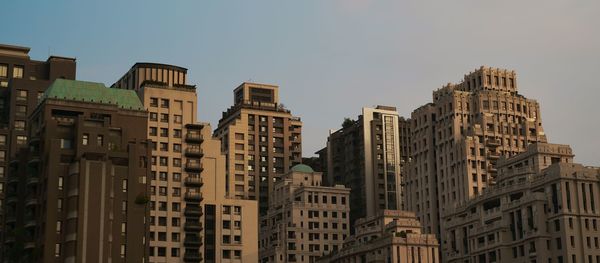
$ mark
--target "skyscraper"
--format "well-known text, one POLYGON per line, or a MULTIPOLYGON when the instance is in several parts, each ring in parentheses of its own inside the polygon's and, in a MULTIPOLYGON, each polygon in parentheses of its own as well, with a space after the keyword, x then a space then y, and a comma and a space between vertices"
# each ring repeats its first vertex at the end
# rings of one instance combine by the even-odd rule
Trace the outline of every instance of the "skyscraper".
MULTIPOLYGON (((28 118, 38 103, 41 95, 50 84, 57 78, 70 79, 75 79, 76 71, 76 63, 74 58, 51 56, 45 61, 32 60, 29 56, 30 48, 24 47, 0 44, 0 222, 3 222, 5 180, 8 176, 9 171, 7 165, 16 158, 17 151, 27 145, 27 137, 26 130, 28 126, 28 118)), ((3 224, 0 224, 0 241, 4 237, 3 224)), ((0 258, 3 252, 0 248, 0 258)))
POLYGON ((202 213, 200 204, 203 199, 201 192, 202 183, 201 176, 204 170, 201 160, 203 156, 202 145, 205 139, 200 132, 203 125, 197 124, 197 96, 195 86, 186 84, 187 69, 177 66, 154 63, 137 63, 111 87, 115 88, 135 90, 149 113, 148 129, 148 138, 153 141, 151 164, 150 201, 150 262, 191 262, 198 262, 202 259, 201 250, 202 241, 201 230, 202 213))
POLYGON ((227 178, 225 187, 229 195, 237 198, 259 200, 260 215, 265 214, 268 208, 268 199, 274 183, 295 164, 301 163, 301 132, 302 122, 279 102, 279 87, 272 85, 245 82, 234 90, 234 105, 224 113, 214 134, 222 143, 222 149, 227 159, 227 178))
POLYGON ((445 244, 442 218, 448 208, 481 194, 484 190, 495 183, 497 173, 496 162, 502 156, 513 156, 526 150, 529 144, 547 141, 543 130, 539 104, 534 100, 526 98, 518 92, 516 73, 510 70, 482 67, 477 70, 464 76, 464 80, 458 84, 447 84, 442 88, 433 92, 433 103, 429 103, 412 112, 412 158, 406 182, 407 209, 415 212, 423 224, 426 232, 437 234, 441 239, 442 248, 445 244))
POLYGON ((6 206, 6 259, 10 262, 143 262, 148 260, 147 227, 147 200, 150 148, 146 133, 147 114, 135 93, 131 91, 110 89, 99 83, 57 79, 40 98, 41 102, 32 112, 27 130, 28 141, 18 140, 21 148, 16 158, 11 161, 8 182, 6 206))
POLYGON ((342 124, 342 128, 330 134, 327 141, 327 147, 319 151, 320 157, 326 165, 326 177, 329 184, 342 184, 351 189, 350 199, 351 205, 350 220, 351 226, 359 218, 377 215, 380 210, 402 210, 404 197, 402 192, 403 178, 402 171, 408 159, 407 146, 402 146, 401 142, 407 142, 409 134, 405 119, 399 117, 395 107, 379 106, 375 108, 363 108, 362 113, 357 120, 347 120, 342 124))

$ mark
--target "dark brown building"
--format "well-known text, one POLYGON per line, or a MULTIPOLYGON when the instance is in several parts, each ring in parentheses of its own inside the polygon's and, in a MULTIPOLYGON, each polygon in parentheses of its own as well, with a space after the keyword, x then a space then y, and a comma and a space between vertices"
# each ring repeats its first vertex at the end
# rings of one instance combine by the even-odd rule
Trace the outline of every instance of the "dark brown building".
MULTIPOLYGON (((26 47, 13 46, 0 44, 0 240, 3 240, 4 233, 3 228, 3 221, 5 180, 9 172, 7 166, 16 154, 17 150, 27 142, 26 130, 28 117, 38 103, 38 98, 54 79, 58 78, 75 79, 76 71, 75 59, 53 56, 44 61, 31 60, 28 54, 30 49, 26 47)), ((2 257, 2 249, 0 249, 0 257, 2 257)))
POLYGON ((134 91, 107 88, 102 84, 69 80, 57 79, 40 98, 41 102, 30 116, 27 130, 28 142, 23 141, 17 159, 11 161, 7 188, 6 207, 6 259, 11 262, 148 262, 148 225, 145 221, 149 214, 148 197, 150 167, 148 163, 151 149, 147 139, 147 113, 134 91))

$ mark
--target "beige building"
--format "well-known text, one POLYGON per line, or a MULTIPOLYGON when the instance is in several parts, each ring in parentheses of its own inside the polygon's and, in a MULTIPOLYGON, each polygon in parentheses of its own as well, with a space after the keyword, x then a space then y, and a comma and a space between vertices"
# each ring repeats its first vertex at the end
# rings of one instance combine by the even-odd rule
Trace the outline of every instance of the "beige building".
POLYGON ((225 190, 225 166, 226 158, 221 152, 221 142, 211 136, 212 131, 209 124, 202 124, 201 136, 205 138, 202 144, 202 150, 204 154, 202 161, 203 170, 202 177, 204 184, 202 188, 203 200, 202 205, 204 213, 203 217, 204 257, 204 262, 234 262, 255 263, 259 262, 258 237, 258 202, 254 200, 243 200, 228 196, 225 190))
POLYGON ((395 107, 380 105, 374 108, 364 107, 357 120, 345 120, 341 129, 330 133, 325 148, 317 152, 325 171, 326 181, 329 185, 341 184, 352 189, 350 196, 351 205, 350 221, 352 225, 357 219, 376 215, 382 210, 400 210, 404 208, 403 202, 404 198, 402 189, 403 183, 403 170, 408 162, 410 129, 407 121, 399 116, 395 107))
POLYGON ((201 161, 203 154, 201 147, 203 139, 200 133, 202 125, 196 125, 197 117, 197 96, 195 86, 185 84, 187 69, 176 66, 152 63, 136 63, 120 80, 113 84, 113 88, 131 89, 137 92, 148 113, 148 139, 153 140, 151 181, 150 192, 150 262, 189 262, 198 262, 202 259, 201 246, 202 237, 199 233, 202 229, 200 204, 202 197, 200 190, 202 185, 201 175, 203 168, 201 161))
POLYGON ((600 230, 598 226, 600 219, 599 201, 600 189, 600 169, 573 163, 573 155, 570 146, 544 143, 537 143, 529 146, 526 152, 506 159, 501 157, 497 165, 498 172, 497 183, 472 200, 458 205, 444 217, 446 228, 446 238, 450 244, 443 251, 444 259, 449 262, 600 262, 600 230))
POLYGON ((328 254, 341 248, 344 241, 350 232, 349 217, 350 204, 349 199, 350 189, 340 185, 330 187, 322 186, 322 173, 314 172, 311 167, 303 164, 294 166, 283 178, 275 183, 271 196, 267 215, 261 217, 260 262, 314 262, 318 257, 328 254))
POLYGON ((219 122, 218 128, 214 131, 214 135, 222 141, 222 149, 227 159, 227 170, 225 186, 228 195, 240 199, 259 200, 259 209, 261 214, 265 214, 268 208, 268 194, 273 188, 273 184, 294 165, 301 163, 301 129, 302 125, 300 118, 292 116, 290 111, 286 109, 279 101, 278 86, 245 82, 234 90, 234 105, 225 112, 219 122))
MULTIPOLYGON (((405 187, 407 210, 415 211, 427 233, 435 233, 444 238, 443 223, 439 220, 453 204, 463 202, 480 194, 487 188, 495 183, 497 173, 496 162, 502 156, 513 156, 526 150, 529 144, 547 141, 543 130, 539 105, 536 101, 525 97, 518 92, 516 75, 515 71, 485 67, 481 68, 465 76, 460 84, 447 84, 442 88, 433 92, 433 102, 419 108, 412 113, 412 158, 405 187)), ((442 246, 448 245, 442 239, 442 246)))
POLYGON ((435 235, 421 233, 422 226, 413 212, 394 210, 381 210, 378 215, 357 220, 355 234, 348 239, 340 250, 330 255, 320 258, 317 262, 329 263, 356 262, 390 262, 407 263, 412 262, 433 263, 440 262, 439 255, 439 245, 435 235))

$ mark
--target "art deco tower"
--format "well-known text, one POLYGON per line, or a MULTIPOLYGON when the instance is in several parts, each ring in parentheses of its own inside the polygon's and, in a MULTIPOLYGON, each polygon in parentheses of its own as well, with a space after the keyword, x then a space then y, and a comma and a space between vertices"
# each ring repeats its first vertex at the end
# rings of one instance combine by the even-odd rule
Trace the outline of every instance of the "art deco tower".
POLYGON ((480 194, 489 186, 495 183, 497 171, 496 162, 502 156, 513 156, 527 150, 528 145, 538 142, 546 142, 546 137, 543 131, 539 104, 534 100, 526 98, 518 92, 516 73, 510 70, 483 67, 465 76, 460 84, 447 84, 442 88, 433 92, 433 102, 420 107, 412 113, 412 155, 406 186, 406 199, 407 209, 415 211, 423 224, 426 232, 440 234, 443 230, 443 224, 440 220, 448 208, 465 202, 469 199, 480 194))

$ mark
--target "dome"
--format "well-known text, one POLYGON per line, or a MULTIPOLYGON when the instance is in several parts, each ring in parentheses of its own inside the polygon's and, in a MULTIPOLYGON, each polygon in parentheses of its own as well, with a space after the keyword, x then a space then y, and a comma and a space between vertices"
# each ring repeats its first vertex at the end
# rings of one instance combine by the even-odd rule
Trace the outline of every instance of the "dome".
POLYGON ((294 166, 291 169, 292 172, 312 173, 315 171, 309 166, 304 164, 298 164, 294 166))

